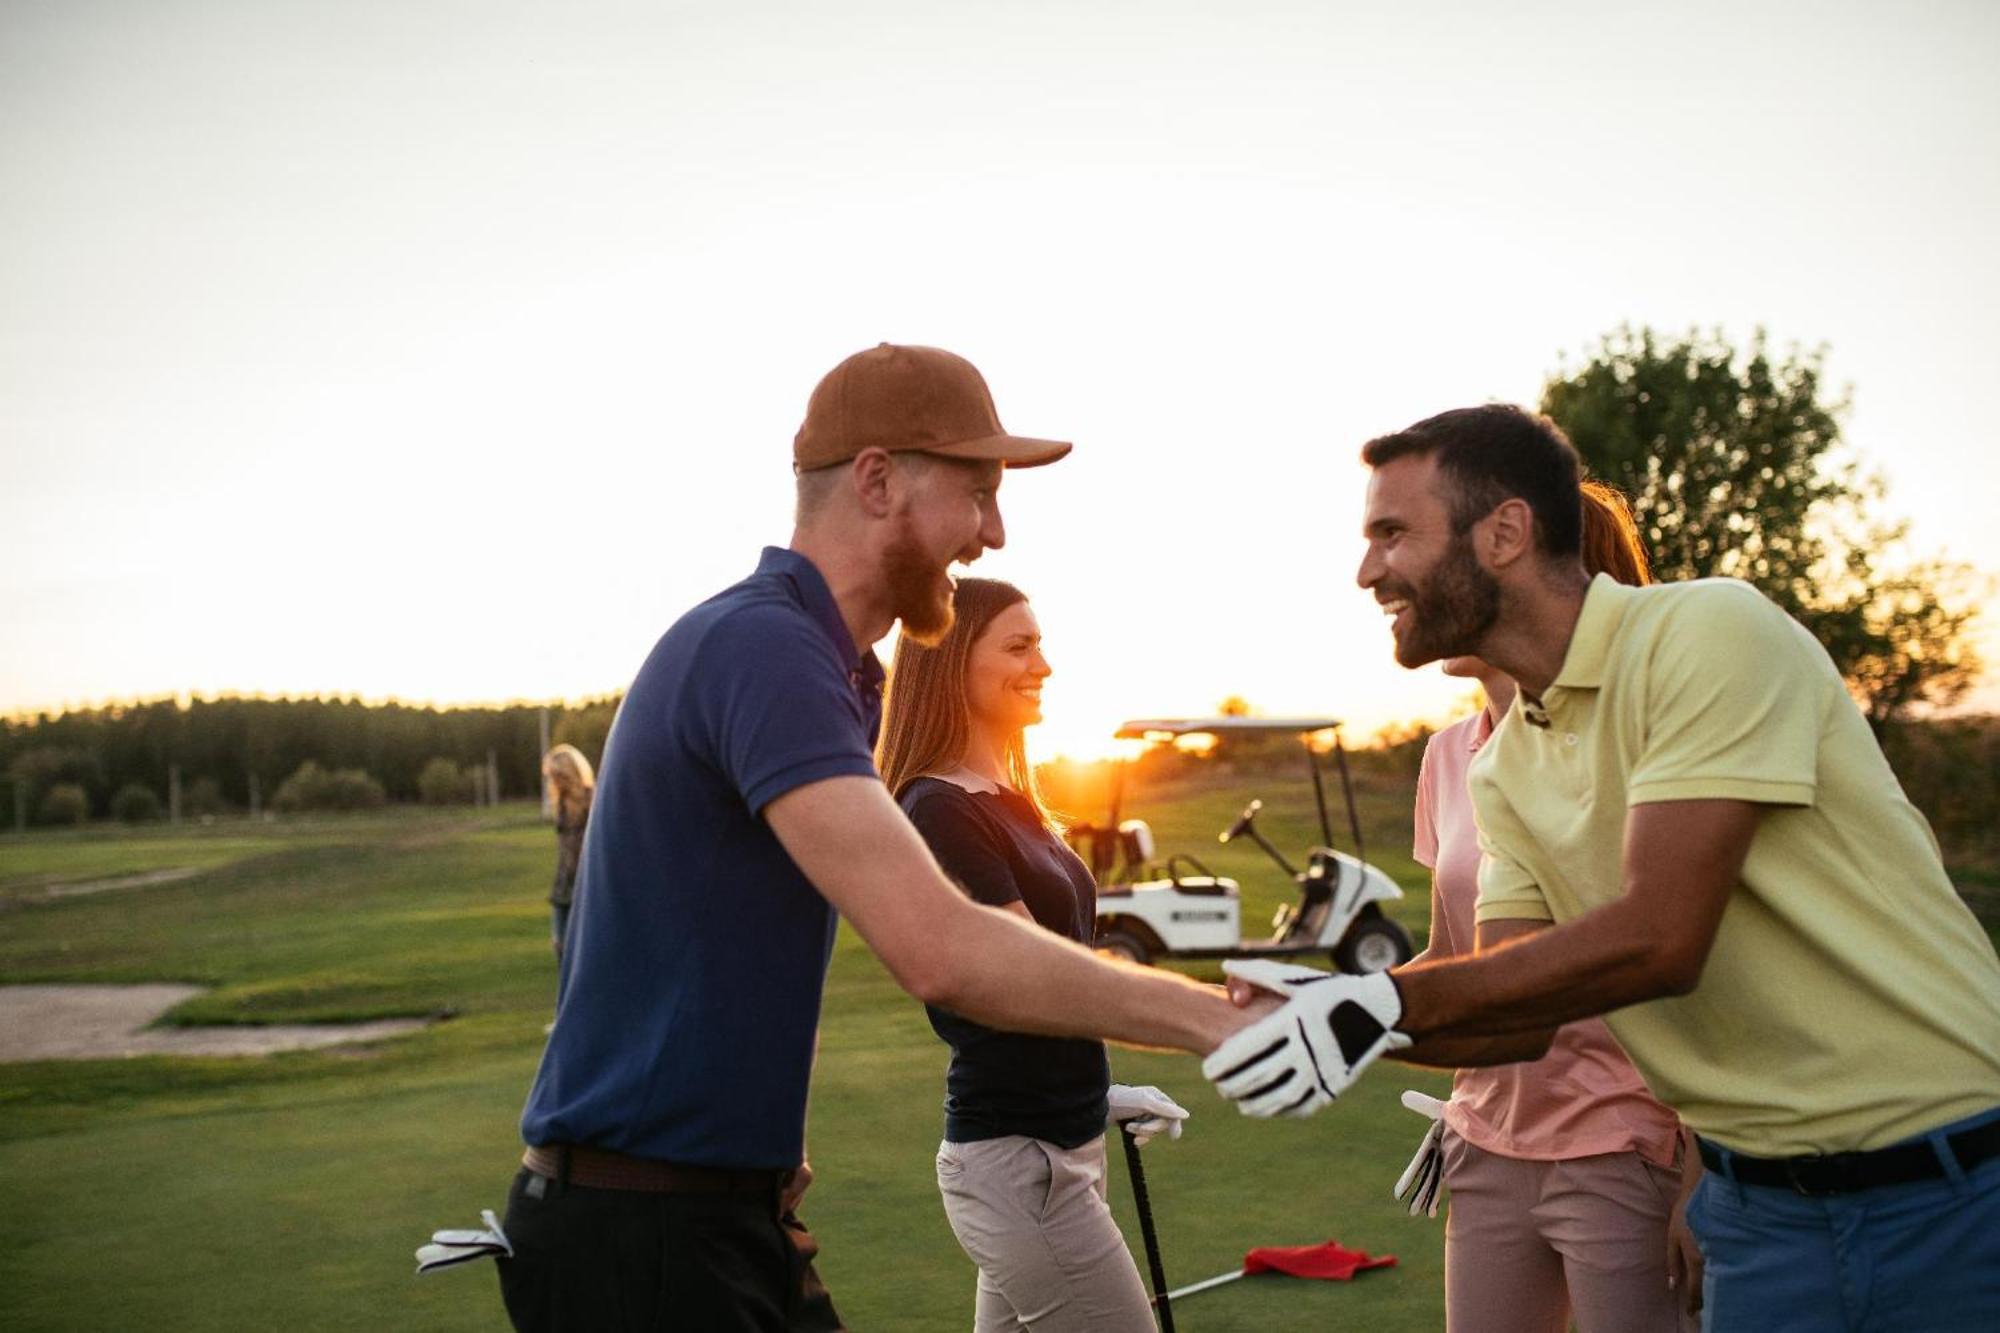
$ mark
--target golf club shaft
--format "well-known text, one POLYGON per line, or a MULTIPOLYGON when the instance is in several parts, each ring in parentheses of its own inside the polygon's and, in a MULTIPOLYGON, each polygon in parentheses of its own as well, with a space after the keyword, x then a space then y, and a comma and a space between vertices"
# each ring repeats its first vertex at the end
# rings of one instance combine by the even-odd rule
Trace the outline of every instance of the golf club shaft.
POLYGON ((1175 1333, 1169 1295, 1152 1215, 1141 1159, 1141 1151, 1128 1126, 1121 1124, 1119 1128, 1137 1209, 1155 1297, 1161 1333, 1175 1333))

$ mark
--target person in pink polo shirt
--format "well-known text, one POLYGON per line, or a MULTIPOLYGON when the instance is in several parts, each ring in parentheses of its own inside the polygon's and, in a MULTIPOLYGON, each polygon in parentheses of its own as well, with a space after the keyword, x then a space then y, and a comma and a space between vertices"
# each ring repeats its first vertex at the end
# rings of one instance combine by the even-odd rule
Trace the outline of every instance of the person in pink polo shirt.
MULTIPOLYGON (((1563 1026, 1546 1055, 1535 1062, 1457 1070, 1438 1134, 1424 1150, 1441 1150, 1450 1203, 1445 1237, 1448 1333, 1561 1333, 1572 1317, 1581 1333, 1674 1333, 1693 1328, 1700 1300, 1700 1253, 1681 1219, 1684 1162, 1700 1171, 1675 1114, 1655 1099, 1601 1018, 1563 1026)), ((1432 736, 1424 756, 1415 808, 1414 857, 1433 871, 1432 923, 1424 961, 1474 953, 1480 853, 1467 777, 1469 764, 1513 701, 1516 684, 1479 658, 1457 656, 1442 663, 1446 674, 1478 680, 1486 695, 1484 709, 1432 736)), ((1632 585, 1651 581, 1626 500, 1618 492, 1595 482, 1583 485, 1583 564, 1632 585)))

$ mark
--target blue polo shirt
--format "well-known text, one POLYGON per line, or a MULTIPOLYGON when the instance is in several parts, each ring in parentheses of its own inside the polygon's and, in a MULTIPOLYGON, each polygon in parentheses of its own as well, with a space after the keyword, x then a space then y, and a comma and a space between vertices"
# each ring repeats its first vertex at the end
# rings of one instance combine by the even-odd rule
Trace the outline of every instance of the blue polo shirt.
POLYGON ((788 550, 766 547, 756 573, 682 616, 657 643, 621 703, 602 758, 561 969, 557 1018, 522 1116, 522 1135, 529 1145, 581 1144, 686 1164, 751 1168, 787 1168, 801 1161, 807 1093, 824 980, 837 922, 834 911, 788 856, 760 814, 771 801, 797 787, 838 775, 876 776, 871 750, 879 727, 882 668, 872 652, 857 652, 823 577, 808 559, 788 550))

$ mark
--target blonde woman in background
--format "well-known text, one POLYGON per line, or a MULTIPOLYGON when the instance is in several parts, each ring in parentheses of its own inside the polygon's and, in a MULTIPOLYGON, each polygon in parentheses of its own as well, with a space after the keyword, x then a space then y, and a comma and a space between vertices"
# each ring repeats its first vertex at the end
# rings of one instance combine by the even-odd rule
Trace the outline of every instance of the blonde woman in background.
POLYGON ((572 745, 565 743, 554 746, 542 760, 542 773, 555 817, 559 856, 550 896, 552 945, 558 960, 562 956, 584 836, 594 792, 595 776, 589 760, 572 745))

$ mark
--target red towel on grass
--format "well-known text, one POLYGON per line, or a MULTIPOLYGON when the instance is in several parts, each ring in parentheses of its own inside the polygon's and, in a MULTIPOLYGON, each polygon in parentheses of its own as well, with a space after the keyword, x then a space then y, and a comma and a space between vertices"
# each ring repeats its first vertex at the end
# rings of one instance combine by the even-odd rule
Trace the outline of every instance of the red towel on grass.
POLYGON ((1330 1239, 1319 1245, 1259 1247, 1246 1252, 1243 1268, 1245 1274, 1275 1272, 1305 1278, 1349 1281, 1358 1271, 1396 1266, 1396 1256, 1372 1257, 1365 1252, 1345 1248, 1336 1241, 1330 1239))

